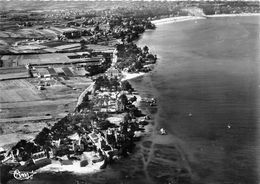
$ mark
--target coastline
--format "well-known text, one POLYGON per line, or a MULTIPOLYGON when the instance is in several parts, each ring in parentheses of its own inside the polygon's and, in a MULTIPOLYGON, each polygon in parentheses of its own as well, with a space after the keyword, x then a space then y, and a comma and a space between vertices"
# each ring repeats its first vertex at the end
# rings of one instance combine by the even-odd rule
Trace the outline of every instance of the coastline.
MULTIPOLYGON (((181 159, 184 160, 183 166, 184 164, 186 169, 187 167, 188 172, 191 173, 191 169, 188 162, 185 154, 187 152, 188 148, 184 147, 182 147, 182 143, 180 139, 174 135, 170 134, 163 136, 158 135, 158 121, 156 121, 158 117, 157 116, 154 120, 154 124, 150 126, 152 126, 150 131, 146 130, 146 133, 150 132, 149 133, 150 137, 146 137, 141 141, 137 143, 139 144, 141 148, 141 152, 145 152, 145 151, 149 150, 150 152, 146 161, 144 161, 144 170, 147 169, 150 162, 154 161, 153 156, 154 152, 159 149, 158 145, 160 145, 160 148, 163 149, 168 146, 170 145, 176 147, 176 148, 181 154, 181 159), (151 146, 147 147, 146 144, 152 142, 151 146)), ((122 81, 126 80, 130 80, 139 77, 143 76, 145 73, 134 73, 122 72, 123 76, 122 81)), ((96 169, 85 171, 81 170, 77 170, 77 168, 75 168, 70 172, 73 172, 73 174, 89 174, 93 173, 101 171, 99 170, 101 169, 96 169)), ((53 170, 58 169, 60 169, 60 171, 68 171, 70 170, 68 166, 57 166, 56 168, 52 168, 53 170)), ((182 20, 184 21, 188 20, 205 19, 203 18, 194 17, 191 19, 185 19, 180 20, 180 23, 182 20)), ((138 97, 135 105, 139 108, 140 103, 140 99, 138 97)), ((212 17, 238 16, 236 15, 222 15, 220 16, 214 16, 212 17)), ((39 172, 48 172, 50 168, 43 168, 46 170, 42 170, 39 172)), ((170 159, 169 160, 165 160, 163 161, 167 164, 171 164, 170 159)), ((251 16, 249 15, 237 15, 240 16, 251 16)), ((188 155, 189 160, 190 159, 191 155, 188 155)), ((149 177, 150 182, 153 179, 149 177)), ((146 172, 146 176, 150 175, 146 172)))
MULTIPOLYGON (((195 167, 194 169, 194 165, 189 164, 192 163, 204 162, 203 159, 199 160, 200 159, 197 159, 195 154, 200 154, 204 157, 204 154, 198 153, 201 151, 195 151, 197 150, 190 147, 189 146, 189 141, 185 142, 185 139, 182 139, 181 135, 185 135, 183 134, 178 134, 178 130, 180 132, 181 132, 181 128, 180 127, 180 131, 176 128, 179 128, 178 125, 181 127, 183 122, 187 123, 187 125, 191 125, 192 126, 189 119, 194 119, 191 121, 194 121, 196 117, 190 117, 188 114, 186 108, 187 108, 184 104, 181 108, 183 102, 181 101, 188 96, 183 97, 181 92, 177 91, 179 92, 174 93, 179 95, 180 100, 179 104, 178 102, 174 105, 179 105, 180 103, 180 108, 181 110, 168 111, 166 109, 170 107, 165 105, 163 109, 159 109, 159 114, 162 110, 166 111, 168 113, 163 113, 159 115, 157 115, 157 119, 154 121, 158 124, 155 124, 160 127, 160 123, 161 121, 163 126, 164 124, 168 125, 165 122, 172 120, 175 120, 180 122, 181 123, 175 122, 174 121, 171 123, 175 123, 177 124, 172 131, 166 136, 162 137, 152 133, 152 137, 153 138, 149 139, 153 141, 152 148, 148 151, 152 152, 153 148, 153 146, 159 143, 161 146, 161 148, 163 148, 170 144, 173 146, 175 146, 178 150, 180 154, 183 159, 183 163, 186 167, 189 173, 191 173, 192 179, 194 180, 198 179, 196 177, 198 171, 204 172, 200 170, 199 171, 200 167, 197 172, 195 167), (174 116, 179 118, 173 118, 171 116, 170 112, 177 112, 175 113, 177 114, 174 116), (184 112, 184 117, 179 117, 179 113, 181 113, 184 112), (166 115, 170 116, 166 118, 169 118, 167 119, 165 118, 166 115), (185 118, 185 112, 187 113, 185 118), (175 133, 176 130, 176 135, 175 133)), ((215 15, 209 16, 207 17, 214 18, 222 17, 224 18, 214 19, 218 21, 216 22, 221 22, 230 19, 227 17, 232 17, 230 18, 231 22, 233 20, 240 19, 240 16, 243 21, 244 21, 242 17, 246 17, 247 15, 247 19, 254 18, 259 19, 260 14, 259 13, 257 14, 229 14, 215 15), (233 17, 239 17, 237 18, 231 18, 233 17)), ((148 36, 144 36, 145 40, 145 41, 140 43, 143 45, 155 43, 156 47, 161 49, 162 47, 163 49, 162 44, 157 44, 157 39, 161 37, 158 37, 164 35, 162 34, 154 34, 153 32, 153 38, 150 38, 150 36, 148 32, 148 36), (152 43, 147 41, 148 39, 152 39, 153 41, 152 43)), ((212 157, 211 156, 215 154, 213 153, 209 153, 210 151, 206 152, 204 147, 200 149, 204 151, 205 151, 205 157, 208 156, 210 161, 212 157)), ((159 83, 157 80, 155 83, 158 88, 163 91, 165 89, 159 83)), ((175 90, 178 89, 178 87, 181 89, 182 84, 176 84, 175 88, 171 88, 175 90)), ((161 97, 162 100, 160 102, 166 103, 167 102, 165 97, 161 97)), ((169 94, 163 92, 161 93, 162 95, 160 96, 165 96, 169 94)), ((178 97, 172 95, 171 97, 170 94, 168 98, 172 97, 172 99, 176 98, 178 97)), ((176 75, 177 80, 179 80, 181 75, 176 75)), ((166 81, 162 81, 166 84, 164 87, 166 86, 169 81, 164 80, 166 81)), ((187 26, 185 25, 189 22, 179 25, 182 26, 187 26)), ((152 158, 150 163, 154 163, 153 162, 155 159, 152 158)), ((196 109, 196 103, 194 103, 194 108, 191 109, 196 109)), ((188 78, 183 77, 183 81, 188 78)), ((212 148, 208 147, 207 147, 209 151, 212 148)), ((161 71, 157 71, 158 73, 163 71, 162 69, 161 71)), ((195 85, 193 86, 197 86, 197 80, 195 85)), ((213 132, 209 131, 209 135, 213 132)), ((212 168, 214 168, 214 164, 212 164, 212 168)), ((184 89, 189 90, 188 88, 182 88, 184 89)), ((161 41, 160 39, 160 43, 165 43, 161 41)), ((167 52, 165 48, 163 51, 167 52)), ((215 54, 214 50, 211 52, 215 54)), ((170 123, 169 122, 169 127, 171 127, 170 123)), ((164 32, 164 28, 162 32, 163 34, 164 32)), ((200 58, 198 56, 198 62, 200 58)), ((176 70, 176 73, 178 73, 178 70, 176 70)), ((202 108, 206 108, 203 105, 202 108)), ((225 26, 224 22, 222 25, 225 26)), ((193 99, 189 101, 189 102, 194 100, 193 99)), ((176 21, 172 21, 172 23, 175 22, 176 21)), ((171 23, 171 22, 165 22, 167 23, 171 23)), ((153 131, 156 131, 156 129, 154 126, 155 130, 153 131)), ((164 164, 160 163, 162 167, 162 165, 164 164)), ((163 24, 163 21, 160 23, 163 24)), ((201 85, 204 87, 204 84, 201 85)), ((215 146, 214 144, 215 149, 217 150, 215 146)), ((168 64, 170 63, 166 63, 166 65, 168 64)), ((200 100, 196 100, 197 102, 200 100)), ((161 108, 163 105, 160 107, 158 108, 161 108)), ((216 151, 216 155, 218 154, 216 151)), ((215 176, 211 176, 209 177, 213 177, 215 176)), ((163 69, 166 68, 165 66, 163 69)), ((170 81, 173 83, 175 82, 170 81)), ((191 112, 194 113, 195 115, 195 112, 191 112)), ((153 77, 156 78, 156 76, 153 77)), ((184 68, 185 64, 183 67, 184 68)), ((173 78, 168 78, 171 79, 173 78)), ((205 163, 201 164, 202 165, 205 163)), ((202 168, 204 167, 203 165, 202 168)))
POLYGON ((187 16, 186 16, 179 16, 181 17, 176 17, 164 18, 156 20, 150 21, 154 24, 157 25, 168 24, 166 23, 180 22, 192 20, 205 19, 204 17, 187 16))
POLYGON ((206 16, 212 18, 217 17, 234 17, 249 16, 260 16, 260 13, 242 13, 240 14, 220 14, 212 15, 208 15, 206 16))
MULTIPOLYGON (((94 174, 102 171, 101 167, 104 163, 104 161, 95 163, 87 166, 85 167, 81 167, 80 165, 80 161, 73 161, 73 165, 63 165, 58 161, 56 161, 52 160, 52 163, 36 170, 39 174, 47 173, 51 173, 53 174, 61 172, 69 172, 74 175, 94 174)), ((139 137, 143 137, 149 133, 155 130, 153 125, 150 122, 149 124, 143 127, 145 131, 135 131, 135 134, 139 137)), ((135 95, 127 95, 128 99, 134 96, 137 98, 135 102, 133 102, 134 107, 135 106, 142 111, 141 104, 142 99, 141 95, 137 94, 133 94, 135 95)), ((146 73, 130 74, 126 72, 124 80, 127 80, 139 77, 144 75, 146 73)), ((118 125, 122 121, 122 117, 113 117, 113 116, 106 119, 110 121, 110 122, 116 125, 118 125)), ((96 155, 90 152, 84 152, 83 157, 88 158, 87 160, 91 160, 89 159, 95 156, 96 155)), ((136 142, 137 145, 140 145, 147 140, 144 139, 136 142)), ((141 117, 140 117, 136 119, 142 120, 145 118, 141 117)), ((88 90, 86 91, 88 91, 94 86, 92 85, 91 87, 87 88, 88 90)))
POLYGON ((159 19, 151 21, 151 22, 156 25, 169 24, 167 23, 182 22, 192 20, 196 20, 209 18, 222 17, 232 17, 249 16, 260 16, 260 13, 242 13, 240 14, 224 14, 208 15, 204 16, 206 17, 192 16, 186 16, 172 17, 159 19))
MULTIPOLYGON (((75 175, 90 174, 91 174, 103 171, 100 167, 104 164, 104 162, 100 162, 84 167, 80 167, 80 162, 78 161, 73 161, 73 165, 63 165, 58 161, 56 161, 52 160, 52 163, 36 170, 39 173, 51 173, 66 172, 70 172, 75 175)), ((123 76, 124 77, 120 81, 130 80, 144 75, 145 73, 142 72, 138 73, 133 73, 133 74, 126 72, 122 72, 123 76)), ((79 97, 78 102, 76 107, 78 107, 83 101, 84 96, 90 91, 93 90, 94 82, 89 86, 89 87, 85 89, 79 97)), ((137 98, 135 102, 133 102, 133 106, 134 105, 139 109, 140 109, 140 105, 142 98, 139 94, 135 94, 134 96, 137 98)), ((110 122, 116 125, 119 125, 119 122, 123 119, 119 117, 119 121, 118 123, 118 118, 113 116, 109 118, 108 118, 110 122)), ((145 132, 137 131, 136 130, 136 134, 140 136, 143 136, 148 133, 149 126, 145 126, 144 128, 145 132)), ((94 154, 88 153, 89 152, 84 152, 84 157, 89 158, 94 157, 94 154)), ((130 98, 133 95, 126 95, 130 98)), ((141 140, 139 144, 143 142, 141 140)), ((136 118, 139 119, 143 119, 141 118, 136 118)))
POLYGON ((121 81, 129 80, 140 77, 146 74, 147 73, 141 72, 137 73, 133 73, 123 72, 122 70, 123 79, 122 77, 121 81))
MULTIPOLYGON (((80 165, 80 161, 73 161, 73 163, 69 165, 62 165, 60 161, 58 161, 51 159, 51 163, 36 170, 36 172, 44 174, 45 173, 50 173, 54 174, 60 172, 69 172, 72 174, 78 175, 85 174, 91 174, 99 172, 103 169, 100 168, 104 165, 104 160, 103 162, 93 163, 85 167, 81 167, 80 165)), ((78 96, 77 101, 75 108, 76 109, 83 103, 84 99, 88 92, 92 91, 95 84, 95 82, 93 82, 78 96)), ((144 72, 132 73, 121 71, 122 77, 121 81, 124 81, 133 79, 142 76, 147 73, 144 72)), ((140 105, 142 97, 137 94, 133 95, 137 98, 135 102, 133 102, 133 104, 136 108, 140 109, 140 105)), ((149 128, 145 126, 144 127, 144 132, 140 131, 136 131, 136 136, 140 138, 146 134, 147 134, 149 128)), ((84 151, 84 157, 86 154, 86 158, 89 158, 88 160, 92 160, 90 158, 94 158, 96 156, 84 151)), ((117 56, 113 54, 112 66, 110 67, 114 67, 114 65, 117 61, 117 56)), ((110 120, 113 124, 117 124, 116 122, 112 122, 114 121, 114 117, 113 116, 110 120)), ((126 97, 130 98, 133 96, 131 95, 126 97)), ((35 134, 31 139, 36 136, 35 134)), ((104 76, 106 73, 105 71, 104 76)))
MULTIPOLYGON (((71 165, 60 165, 62 164, 58 161, 52 161, 52 163, 43 167, 40 168, 36 171, 39 173, 51 173, 66 172, 70 172, 74 174, 91 174, 102 171, 101 170, 100 168, 104 163, 104 161, 95 163, 96 164, 89 165, 85 167, 81 167, 80 165, 80 161, 73 161, 73 164, 71 165)), ((94 154, 93 154, 86 152, 83 154, 85 155, 83 156, 87 158, 94 157, 94 154)))
MULTIPOLYGON (((77 170, 80 164, 76 163, 77 167, 65 166, 60 166, 59 164, 55 165, 48 165, 48 167, 39 169, 39 172, 53 171, 54 172, 62 172, 67 171, 72 172, 76 174, 80 173, 85 174, 100 171, 99 167, 92 168, 90 167, 88 171, 88 169, 77 170)), ((162 137, 158 135, 157 136, 157 131, 158 125, 154 124, 152 128, 153 128, 151 137, 147 139, 152 141, 152 145, 150 151, 152 154, 154 151, 154 146, 155 144, 159 144, 166 145, 171 143, 172 141, 178 143, 178 138, 174 136, 170 135, 169 135, 162 137)), ((123 76, 122 81, 127 80, 129 80, 143 76, 146 74, 141 72, 139 73, 134 73, 122 72, 123 76)), ((191 20, 204 19, 206 18, 201 17, 192 17, 188 16, 190 17, 174 17, 174 21, 172 22, 179 22, 191 20)), ((252 16, 251 14, 231 14, 226 15, 222 14, 224 15, 217 15, 207 16, 210 17, 227 17, 246 16, 252 16)), ((79 100, 78 103, 80 103, 88 90, 90 90, 90 86, 79 96, 79 100)), ((155 24, 159 25, 167 23, 171 23, 171 18, 167 18, 167 21, 163 21, 160 23, 155 24)), ((138 107, 139 109, 140 101, 140 97, 138 97, 136 103, 136 107, 138 107)), ((145 162, 145 164, 146 170, 151 158, 150 156, 148 162, 145 162)), ((144 142, 148 140, 146 139, 147 140, 140 141, 139 144, 143 143, 144 142)), ((260 14, 255 14, 254 16, 259 16, 260 14)), ((87 168, 89 167, 84 167, 87 168)))

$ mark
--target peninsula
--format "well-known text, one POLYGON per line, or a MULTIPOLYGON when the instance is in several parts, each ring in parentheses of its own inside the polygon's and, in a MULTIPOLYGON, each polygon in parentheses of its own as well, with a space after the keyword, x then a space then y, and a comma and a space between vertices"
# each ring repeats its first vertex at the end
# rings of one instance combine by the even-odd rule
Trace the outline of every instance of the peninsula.
MULTIPOLYGON (((0 35, 0 117, 0 154, 1 182, 5 183, 13 179, 14 174, 20 180, 29 179, 23 172, 27 174, 55 172, 60 173, 67 172, 75 174, 95 173, 129 156, 137 150, 135 146, 142 136, 147 134, 147 127, 154 125, 151 115, 141 110, 140 104, 145 101, 147 106, 156 108, 157 103, 154 97, 143 99, 128 81, 152 71, 157 61, 156 53, 152 53, 148 46, 140 47, 135 43, 146 30, 154 30, 157 25, 174 22, 201 19, 210 17, 259 14, 259 5, 255 2, 184 2, 80 2, 30 2, 2 1, 0 15, 1 30, 0 35)), ((145 141, 142 146, 144 165, 142 170, 149 170, 149 156, 150 141, 145 141)), ((176 168, 176 175, 180 175, 180 181, 190 182, 190 172, 185 168, 176 168)), ((164 153, 158 152, 158 158, 164 159, 164 153)), ((163 141, 170 142, 169 137, 164 136, 163 141)), ((159 180, 165 176, 160 176, 151 176, 159 180)), ((160 149, 160 140, 156 140, 158 144, 156 146, 160 149)), ((185 157, 179 152, 181 160, 185 157)), ((161 129, 162 134, 166 134, 165 130, 161 129)), ((155 128, 153 134, 157 133, 155 128)), ((165 158, 170 156, 166 154, 165 158)))
MULTIPOLYGON (((122 157, 128 156, 133 150, 135 143, 145 131, 145 125, 149 124, 150 119, 148 115, 143 114, 137 106, 142 99, 126 79, 133 75, 135 77, 150 71, 153 64, 155 64, 157 59, 156 55, 151 54, 148 47, 139 48, 133 42, 147 29, 154 29, 155 27, 149 20, 138 18, 127 18, 121 15, 102 17, 86 19, 81 23, 87 28, 73 28, 68 21, 64 26, 71 28, 53 27, 53 23, 42 28, 33 25, 33 29, 42 30, 60 30, 54 34, 55 38, 35 38, 31 40, 15 41, 7 51, 9 53, 2 56, 2 81, 8 85, 22 82, 24 86, 30 85, 30 88, 24 90, 30 90, 31 98, 35 98, 35 105, 42 104, 40 96, 44 94, 46 99, 50 100, 49 95, 61 87, 75 91, 79 89, 73 82, 84 82, 87 78, 89 86, 79 95, 73 111, 68 111, 66 115, 59 120, 53 122, 47 121, 52 119, 51 115, 46 113, 44 117, 34 116, 34 121, 45 121, 46 123, 42 130, 30 139, 21 138, 16 144, 13 139, 5 140, 5 144, 1 151, 1 169, 8 173, 7 180, 11 174, 29 171, 46 172, 54 172, 68 171, 76 173, 90 173, 100 169, 104 169, 106 165, 122 157)), ((1 121, 30 121, 30 117, 12 117, 1 121)), ((18 89, 14 89, 16 95, 21 94, 18 89)), ((29 126, 34 126, 26 124, 24 130, 29 126)), ((21 180, 27 178, 14 177, 21 180)), ((11 91, 6 90, 6 95, 11 91)))

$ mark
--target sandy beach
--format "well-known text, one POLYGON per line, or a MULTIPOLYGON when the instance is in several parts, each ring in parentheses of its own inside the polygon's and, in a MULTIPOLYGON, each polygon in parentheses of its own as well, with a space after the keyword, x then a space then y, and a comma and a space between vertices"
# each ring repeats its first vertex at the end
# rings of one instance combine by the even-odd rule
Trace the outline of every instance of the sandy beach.
POLYGON ((205 19, 204 17, 187 16, 181 16, 179 17, 173 17, 160 19, 151 21, 153 24, 158 25, 170 23, 176 22, 180 22, 192 20, 205 19))
MULTIPOLYGON (((61 161, 56 161, 52 160, 52 163, 37 170, 38 173, 51 172, 55 173, 60 172, 65 172, 65 171, 74 173, 75 174, 91 174, 97 172, 98 172, 102 169, 99 168, 104 164, 103 160, 102 162, 92 163, 89 164, 85 167, 81 167, 80 165, 80 161, 73 161, 73 164, 71 165, 63 165, 59 162, 61 161)), ((84 152, 83 157, 90 162, 91 158, 95 157, 95 153, 91 152, 84 152)))
POLYGON ((140 77, 146 74, 146 73, 143 72, 135 73, 122 72, 123 78, 120 80, 123 81, 133 79, 139 77, 140 77))
POLYGON ((188 16, 184 16, 174 17, 164 18, 156 20, 151 21, 153 24, 158 25, 167 24, 169 23, 180 22, 192 20, 196 20, 208 18, 221 17, 229 17, 246 16, 260 16, 260 13, 243 13, 239 14, 223 14, 211 15, 207 15, 204 17, 188 16))

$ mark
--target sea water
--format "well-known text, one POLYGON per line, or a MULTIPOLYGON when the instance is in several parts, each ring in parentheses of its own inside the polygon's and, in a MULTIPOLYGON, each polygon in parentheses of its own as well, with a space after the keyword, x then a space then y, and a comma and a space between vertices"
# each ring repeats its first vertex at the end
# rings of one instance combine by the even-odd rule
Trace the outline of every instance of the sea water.
POLYGON ((224 184, 258 184, 260 180, 260 105, 260 30, 259 26, 260 16, 254 17, 232 17, 212 18, 200 20, 159 25, 156 30, 145 32, 138 42, 139 46, 148 45, 151 52, 157 54, 159 61, 153 72, 147 76, 132 82, 137 90, 146 91, 152 90, 158 99, 158 116, 156 121, 171 134, 183 140, 186 154, 190 156, 189 164, 194 176, 194 182, 209 184, 209 183, 224 184))

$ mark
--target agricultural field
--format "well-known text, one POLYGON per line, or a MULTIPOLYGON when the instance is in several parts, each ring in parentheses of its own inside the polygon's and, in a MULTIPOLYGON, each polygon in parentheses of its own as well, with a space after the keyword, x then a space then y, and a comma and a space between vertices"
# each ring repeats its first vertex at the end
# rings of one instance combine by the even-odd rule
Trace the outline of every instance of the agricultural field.
POLYGON ((30 77, 28 70, 27 71, 26 67, 22 66, 20 67, 15 67, 9 68, 11 67, 0 68, 0 80, 13 79, 23 78, 27 78, 30 77))
POLYGON ((90 44, 86 46, 88 47, 87 48, 91 50, 93 50, 97 52, 112 51, 116 48, 110 46, 98 45, 90 44))
POLYGON ((86 78, 75 78, 73 77, 66 80, 60 77, 52 80, 42 81, 42 84, 46 84, 43 90, 38 90, 37 86, 39 83, 39 79, 32 78, 28 79, 10 80, 0 81, 0 104, 1 102, 0 111, 1 123, 7 122, 20 121, 33 121, 45 119, 58 119, 63 117, 70 112, 74 112, 73 111, 77 102, 78 97, 84 89, 88 87, 92 81, 86 78))
POLYGON ((42 100, 41 95, 35 86, 34 86, 24 79, 20 79, 16 80, 11 80, 1 81, 0 84, 0 92, 1 90, 0 99, 0 103, 20 102, 25 101, 31 101, 42 100))
POLYGON ((0 81, 0 118, 1 116, 0 125, 0 146, 4 145, 8 148, 21 139, 30 139, 35 137, 35 136, 43 127, 50 126, 71 112, 73 112, 77 103, 77 99, 80 95, 93 81, 85 77, 70 77, 66 80, 61 77, 57 77, 50 80, 33 78, 13 80, 0 81), (47 84, 44 90, 38 90, 37 87, 40 81, 41 84, 47 84))
POLYGON ((63 61, 64 63, 68 61, 70 59, 68 58, 67 58, 65 54, 29 54, 27 55, 6 55, 2 56, 2 60, 4 64, 4 65, 19 66, 23 66, 30 63, 31 64, 36 64, 34 65, 41 64, 50 64, 63 61))
POLYGON ((45 127, 48 126, 46 127, 53 125, 55 122, 56 121, 48 120, 48 122, 44 120, 40 120, 42 121, 26 122, 14 122, 16 121, 6 123, 2 123, 2 120, 0 123, 1 123, 0 130, 0 147, 4 147, 7 149, 11 147, 19 141, 19 140, 24 139, 28 140, 29 139, 33 139, 39 132, 41 130, 45 127))
POLYGON ((40 38, 55 38, 56 36, 56 32, 50 29, 43 29, 39 30, 36 28, 26 28, 22 29, 9 31, 1 31, 0 36, 0 37, 5 38, 23 38, 28 39, 33 38, 31 39, 40 38))
POLYGON ((100 62, 102 58, 102 57, 82 58, 77 52, 75 53, 62 53, 42 54, 34 54, 14 55, 4 55, 0 58, 3 62, 3 67, 10 67, 25 66, 26 64, 37 65, 42 65, 67 64, 79 62, 87 63, 100 62))

